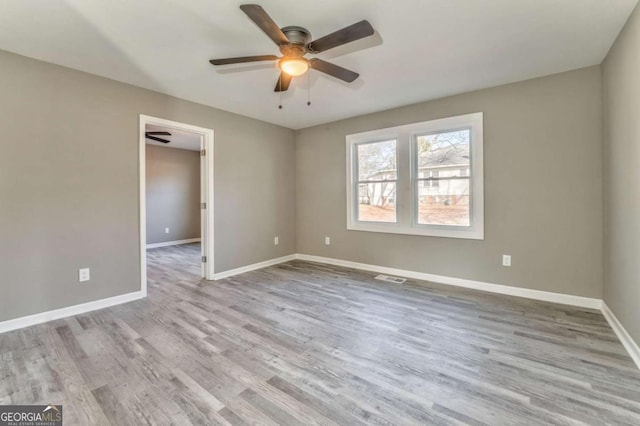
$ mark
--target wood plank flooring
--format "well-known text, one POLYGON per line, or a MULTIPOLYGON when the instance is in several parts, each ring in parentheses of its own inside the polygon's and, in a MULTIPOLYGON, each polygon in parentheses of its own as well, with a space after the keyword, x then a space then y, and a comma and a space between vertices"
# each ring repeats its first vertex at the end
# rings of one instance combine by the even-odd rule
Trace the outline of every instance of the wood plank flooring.
POLYGON ((199 246, 187 245, 149 250, 149 297, 147 299, 0 335, 0 404, 63 403, 66 425, 215 424, 311 425, 416 424, 527 425, 640 424, 640 373, 599 312, 413 281, 398 286, 374 280, 371 273, 296 261, 213 282, 199 280, 199 246))

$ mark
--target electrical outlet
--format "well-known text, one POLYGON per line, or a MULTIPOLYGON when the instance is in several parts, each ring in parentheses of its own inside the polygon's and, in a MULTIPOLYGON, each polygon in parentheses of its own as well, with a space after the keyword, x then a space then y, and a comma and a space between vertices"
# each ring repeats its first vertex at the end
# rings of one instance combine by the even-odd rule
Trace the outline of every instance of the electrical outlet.
POLYGON ((274 245, 278 245, 279 243, 279 237, 277 236, 275 237, 274 238, 274 245))
POLYGON ((90 280, 90 268, 81 268, 83 269, 79 269, 79 282, 85 282, 90 280))
POLYGON ((330 243, 330 237, 326 236, 325 237, 325 245, 330 245, 331 241, 330 243))
POLYGON ((511 265, 511 255, 503 255, 502 260, 502 265, 508 267, 512 266, 511 265))
POLYGON ((170 228, 166 227, 164 232, 166 233, 164 234, 169 234, 169 229, 170 228))

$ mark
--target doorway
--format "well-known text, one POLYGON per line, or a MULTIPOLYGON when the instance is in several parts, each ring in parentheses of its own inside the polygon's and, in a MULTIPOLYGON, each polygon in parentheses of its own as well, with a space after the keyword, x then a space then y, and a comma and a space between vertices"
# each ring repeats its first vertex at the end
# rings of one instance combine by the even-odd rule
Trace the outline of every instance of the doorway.
MULTIPOLYGON (((147 249, 153 247, 161 247, 179 244, 194 243, 198 238, 180 238, 180 235, 185 236, 184 232, 198 233, 194 228, 193 213, 189 215, 192 219, 182 219, 182 223, 174 228, 174 237, 170 236, 172 231, 170 226, 160 226, 158 222, 151 223, 148 219, 149 207, 158 208, 158 201, 154 199, 149 206, 147 198, 147 149, 153 148, 154 155, 165 156, 170 151, 166 148, 175 148, 175 152, 182 150, 176 158, 186 158, 185 154, 192 154, 199 158, 199 189, 200 237, 200 269, 201 277, 208 280, 214 279, 214 246, 213 242, 214 228, 213 189, 213 159, 214 135, 213 130, 178 122, 140 114, 139 145, 139 181, 140 231, 141 291, 147 296, 147 249), (153 225, 152 232, 148 232, 147 225, 153 225), (168 235, 157 235, 164 232, 168 235), (153 240, 150 245, 149 237, 153 240)), ((162 165, 154 166, 154 170, 162 169, 162 165)), ((191 195, 191 199, 199 197, 197 193, 191 195)), ((181 190, 192 190, 183 186, 181 190)), ((165 192, 163 201, 167 201, 165 192)), ((171 220, 165 218, 160 221, 171 220)))

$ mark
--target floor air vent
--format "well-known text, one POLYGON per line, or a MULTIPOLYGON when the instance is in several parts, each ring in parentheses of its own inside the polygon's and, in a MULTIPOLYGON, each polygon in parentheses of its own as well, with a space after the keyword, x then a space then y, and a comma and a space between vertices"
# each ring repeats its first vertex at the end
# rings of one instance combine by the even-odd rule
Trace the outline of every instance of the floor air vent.
POLYGON ((400 284, 404 283, 407 280, 404 278, 397 277, 385 275, 380 274, 375 277, 375 279, 379 280, 393 283, 400 284))

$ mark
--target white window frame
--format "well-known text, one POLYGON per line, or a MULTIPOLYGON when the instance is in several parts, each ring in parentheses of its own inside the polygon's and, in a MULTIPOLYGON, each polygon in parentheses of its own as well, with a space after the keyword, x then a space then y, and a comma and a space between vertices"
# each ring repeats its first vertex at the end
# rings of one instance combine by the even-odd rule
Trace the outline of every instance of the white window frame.
POLYGON ((483 112, 475 113, 370 131, 346 136, 346 164, 347 230, 415 235, 484 240, 484 182, 483 159, 483 112), (470 129, 470 149, 471 159, 469 168, 470 188, 470 226, 429 225, 418 223, 418 171, 416 154, 416 137, 427 134, 440 133, 463 129, 470 129), (397 156, 396 211, 396 222, 366 222, 357 220, 358 206, 357 145, 383 141, 396 139, 397 156))

